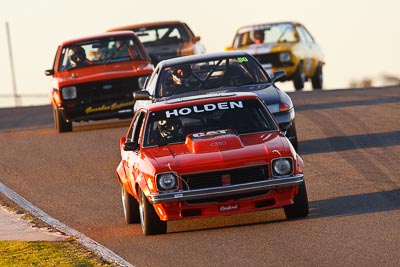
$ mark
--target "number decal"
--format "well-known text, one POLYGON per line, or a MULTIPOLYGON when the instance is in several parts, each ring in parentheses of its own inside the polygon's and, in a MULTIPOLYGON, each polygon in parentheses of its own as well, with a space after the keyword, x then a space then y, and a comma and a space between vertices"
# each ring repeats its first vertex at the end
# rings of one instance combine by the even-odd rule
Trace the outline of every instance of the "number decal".
POLYGON ((245 57, 241 57, 237 58, 238 61, 242 63, 243 62, 248 62, 248 59, 245 57))

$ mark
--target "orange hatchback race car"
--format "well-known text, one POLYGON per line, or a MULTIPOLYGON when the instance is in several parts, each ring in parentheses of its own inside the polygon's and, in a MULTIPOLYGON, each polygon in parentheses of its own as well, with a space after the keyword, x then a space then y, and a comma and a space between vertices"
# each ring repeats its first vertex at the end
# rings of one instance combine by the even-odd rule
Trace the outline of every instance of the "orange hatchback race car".
POLYGON ((151 22, 120 27, 108 30, 109 31, 131 30, 136 34, 146 48, 152 60, 152 64, 157 65, 162 60, 181 56, 198 54, 202 54, 206 52, 205 46, 202 44, 200 36, 195 35, 192 30, 186 23, 179 21, 162 21, 158 22, 151 22))
POLYGON ((138 109, 125 136, 120 138, 121 160, 116 170, 117 179, 121 186, 122 204, 126 223, 140 223, 145 235, 163 234, 167 232, 167 221, 228 215, 282 207, 288 219, 304 217, 308 215, 309 209, 306 187, 303 172, 303 161, 277 124, 264 102, 253 93, 218 93, 173 99, 154 103, 138 109))
POLYGON ((310 79, 313 89, 323 89, 323 67, 325 63, 324 56, 320 47, 314 38, 306 28, 302 24, 295 22, 277 22, 275 23, 256 24, 242 27, 237 30, 232 45, 226 48, 226 50, 245 50, 259 60, 262 65, 271 73, 277 71, 286 71, 286 79, 292 81, 296 90, 300 90, 304 88, 304 83, 310 79))
POLYGON ((153 71, 154 67, 146 50, 135 34, 129 31, 107 33, 66 41, 59 45, 54 60, 52 69, 45 70, 45 74, 52 77, 50 97, 54 115, 55 126, 58 132, 70 132, 73 128, 72 122, 132 117, 134 101, 132 95, 134 91, 140 90, 145 80, 153 71))

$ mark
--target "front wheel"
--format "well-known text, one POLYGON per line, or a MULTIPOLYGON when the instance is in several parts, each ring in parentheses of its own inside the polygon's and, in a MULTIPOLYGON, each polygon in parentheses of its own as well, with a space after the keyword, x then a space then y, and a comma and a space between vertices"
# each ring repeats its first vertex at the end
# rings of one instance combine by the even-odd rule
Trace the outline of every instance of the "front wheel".
POLYGON ((145 195, 139 187, 139 193, 140 201, 139 205, 141 225, 143 233, 146 235, 150 235, 165 234, 167 231, 167 222, 165 221, 161 221, 155 211, 153 206, 150 204, 145 195))
POLYGON ((296 91, 301 90, 304 88, 304 84, 306 79, 305 76, 305 74, 303 72, 302 63, 300 62, 294 74, 293 75, 293 84, 295 88, 296 91))
POLYGON ((139 223, 140 221, 139 205, 136 199, 128 193, 123 185, 121 187, 121 194, 123 209, 125 220, 128 224, 139 223))
POLYGON ((293 120, 291 125, 287 131, 286 134, 286 136, 292 144, 296 151, 300 150, 299 149, 297 134, 296 125, 295 126, 295 121, 293 120))
POLYGON ((53 108, 53 114, 55 126, 56 130, 60 133, 65 132, 71 132, 72 130, 72 123, 71 121, 67 122, 61 114, 59 110, 55 108, 54 110, 53 108))
POLYGON ((290 205, 284 207, 284 211, 287 219, 293 219, 300 218, 308 216, 309 212, 309 206, 307 193, 305 181, 303 181, 303 183, 299 185, 299 188, 298 193, 294 198, 294 204, 290 205))
POLYGON ((322 65, 318 65, 312 78, 311 79, 313 89, 322 89, 323 87, 323 78, 322 65))

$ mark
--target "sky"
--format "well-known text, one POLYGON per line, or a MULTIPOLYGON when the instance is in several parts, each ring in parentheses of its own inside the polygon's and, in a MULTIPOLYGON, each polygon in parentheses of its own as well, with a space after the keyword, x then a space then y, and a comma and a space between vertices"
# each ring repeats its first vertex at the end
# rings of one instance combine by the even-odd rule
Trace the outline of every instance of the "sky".
MULTIPOLYGON (((196 1, 172 0, 134 1, 130 0, 110 1, 76 0, 63 1, 55 0, 17 0, 0 2, 0 107, 15 106, 14 100, 3 96, 14 94, 14 89, 21 97, 19 105, 49 104, 48 96, 50 89, 50 77, 44 76, 44 69, 51 69, 58 44, 69 39, 99 33, 115 27, 152 21, 179 20, 186 22, 201 39, 208 52, 222 51, 232 43, 236 29, 244 25, 282 21, 297 21, 303 24, 312 34, 323 50, 326 64, 324 68, 324 89, 347 89, 351 82, 369 78, 377 79, 384 74, 400 77, 400 1, 396 0, 338 0, 332 1, 310 0, 291 0, 281 1, 259 0, 236 1, 230 0, 208 0, 196 1), (13 61, 10 60, 8 41, 10 41, 13 61), (7 38, 7 24, 10 38, 7 38), (14 67, 12 73, 11 62, 14 67)), ((277 85, 286 91, 292 90, 292 83, 286 82, 277 85)), ((311 86, 307 82, 305 90, 310 90, 311 86)))

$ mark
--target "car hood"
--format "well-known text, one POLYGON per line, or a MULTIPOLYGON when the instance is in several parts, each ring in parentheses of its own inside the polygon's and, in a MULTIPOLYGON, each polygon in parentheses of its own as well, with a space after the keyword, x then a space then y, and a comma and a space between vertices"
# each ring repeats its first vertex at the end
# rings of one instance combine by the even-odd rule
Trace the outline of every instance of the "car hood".
POLYGON ((188 135, 185 143, 146 149, 145 153, 145 158, 149 159, 156 170, 161 171, 166 171, 171 170, 179 172, 180 174, 198 172, 203 172, 209 170, 243 167, 267 164, 274 158, 281 156, 285 156, 292 155, 289 143, 286 137, 282 137, 278 132, 268 132, 260 134, 254 134, 238 136, 227 130, 225 134, 221 131, 209 132, 201 137, 195 137, 196 134, 188 135))
POLYGON ((127 77, 149 75, 153 71, 153 66, 146 61, 135 61, 135 65, 131 62, 123 62, 110 64, 90 66, 88 67, 78 68, 67 71, 60 72, 55 75, 55 79, 56 79, 60 87, 80 83, 84 83, 96 81, 123 78, 127 77))

